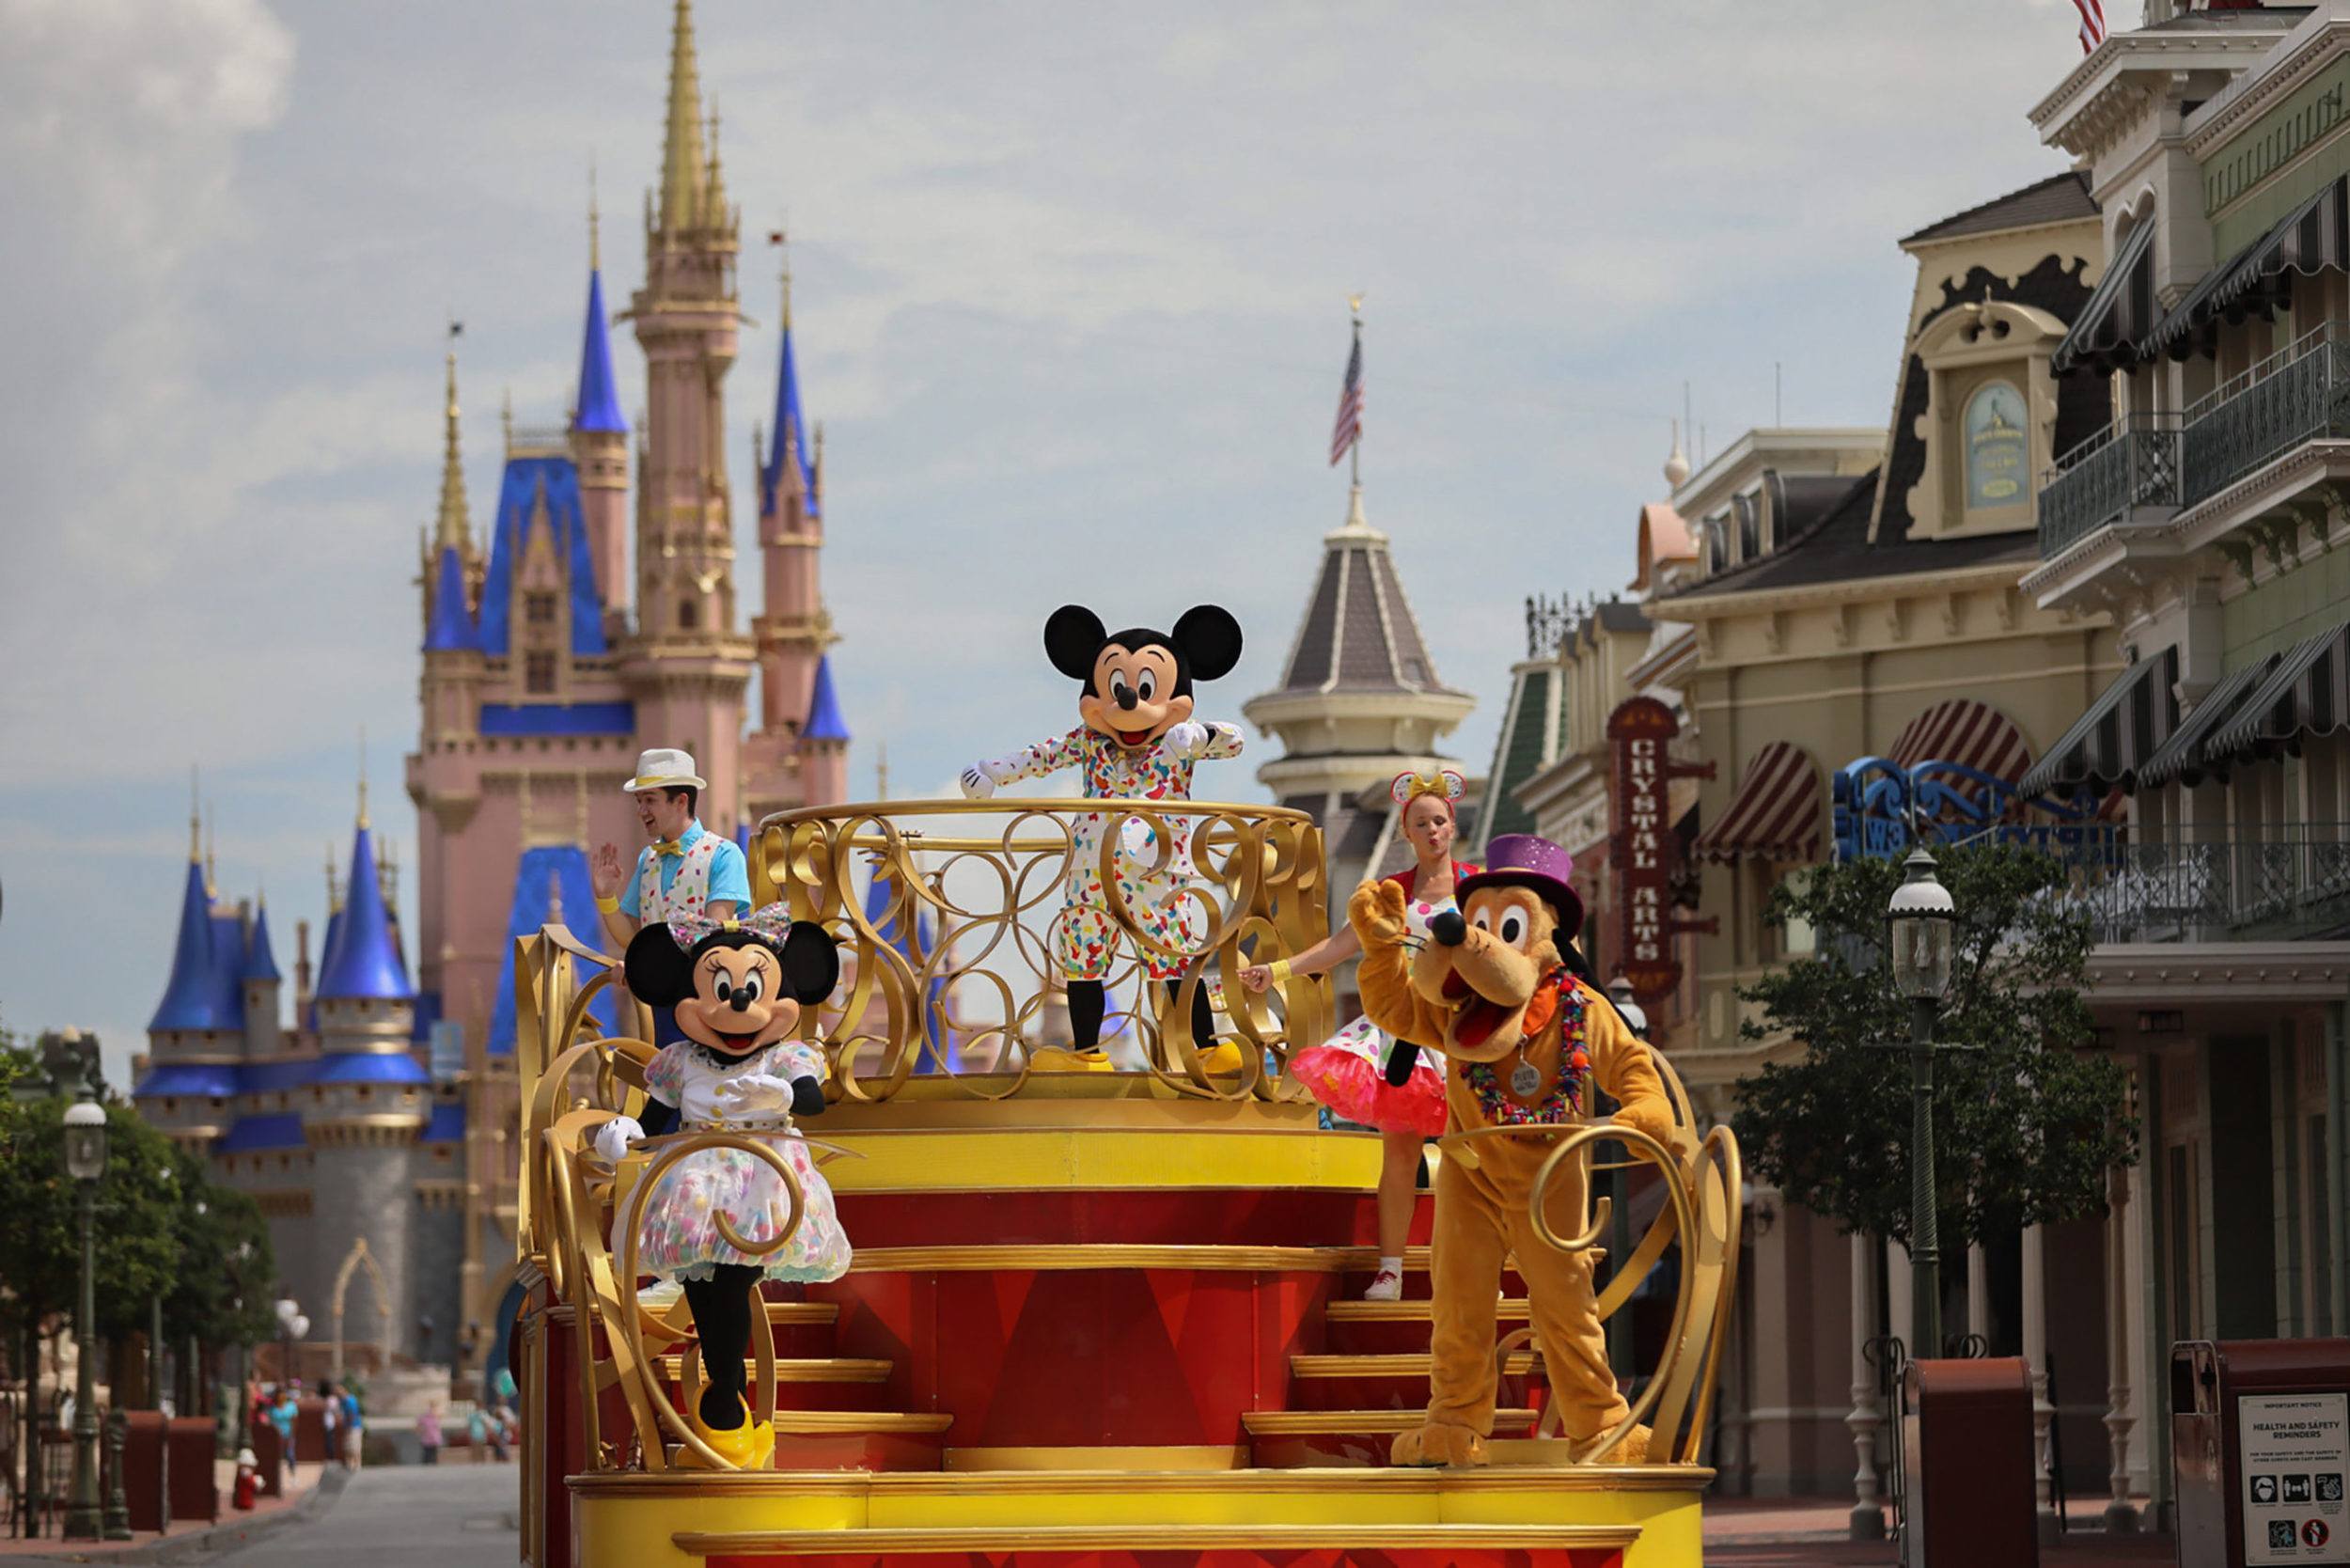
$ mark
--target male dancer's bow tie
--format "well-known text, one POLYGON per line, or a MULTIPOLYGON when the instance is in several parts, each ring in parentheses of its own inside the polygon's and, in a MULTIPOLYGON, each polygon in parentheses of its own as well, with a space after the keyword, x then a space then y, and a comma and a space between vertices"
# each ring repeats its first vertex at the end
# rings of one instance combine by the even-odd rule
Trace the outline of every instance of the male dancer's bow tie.
POLYGON ((664 856, 682 857, 684 852, 681 839, 675 839, 656 840, 651 846, 657 855, 664 856))

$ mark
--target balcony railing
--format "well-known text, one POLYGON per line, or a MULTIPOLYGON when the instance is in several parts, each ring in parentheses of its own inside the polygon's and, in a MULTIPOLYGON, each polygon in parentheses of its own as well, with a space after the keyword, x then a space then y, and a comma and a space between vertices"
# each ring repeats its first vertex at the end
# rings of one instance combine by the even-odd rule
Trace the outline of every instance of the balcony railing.
POLYGON ((2187 409, 2179 437, 2183 483, 2179 505, 2191 506, 2217 493, 2307 440, 2350 436, 2350 328, 2330 320, 2218 388, 2187 409))
POLYGON ((2135 414, 2071 449, 2060 459, 2040 489, 2038 514, 2042 557, 2053 557, 2087 535, 2127 515, 2136 507, 2180 506, 2180 429, 2176 415, 2135 414))
POLYGON ((2067 898, 2088 915, 2095 939, 2102 943, 2200 942, 2295 939, 2350 923, 2350 824, 2285 824, 2274 827, 2119 843, 2106 859, 2081 867, 2067 898))

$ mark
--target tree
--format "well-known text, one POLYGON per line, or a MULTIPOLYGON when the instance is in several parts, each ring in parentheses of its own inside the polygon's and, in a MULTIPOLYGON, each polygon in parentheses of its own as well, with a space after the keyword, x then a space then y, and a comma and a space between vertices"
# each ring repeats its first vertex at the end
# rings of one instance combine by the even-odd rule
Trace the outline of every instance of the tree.
POLYGON ((209 1182, 201 1157, 181 1150, 177 1155, 181 1201, 177 1210, 178 1269, 164 1305, 166 1332, 176 1343, 193 1339, 211 1346, 248 1346, 270 1340, 274 1333, 273 1283, 276 1269, 264 1218, 251 1197, 209 1182))
MULTIPOLYGON (((2038 1224, 2104 1213, 2109 1169, 2135 1162, 2137 1132, 2121 1065, 2098 1052, 2083 987, 2091 941, 2086 920, 2065 902, 2066 869, 2051 856, 2010 844, 1939 851, 1937 873, 1956 904, 1954 975, 1935 1028, 1936 1051, 1933 1111, 1941 1244, 1947 1250, 2038 1224)), ((1819 868, 1806 884, 1776 890, 1765 918, 1808 922, 1816 934, 1816 954, 1789 964, 1740 993, 1762 1015, 1741 1025, 1747 1040, 1795 1039, 1804 1055, 1741 1081, 1734 1127, 1756 1169, 1791 1200, 1855 1230, 1907 1241, 1910 1230, 1911 1081, 1904 1057, 1882 1047, 1908 1042, 1908 1004, 1894 992, 1885 951, 1885 907, 1904 870, 1896 860, 1865 859, 1819 868)))

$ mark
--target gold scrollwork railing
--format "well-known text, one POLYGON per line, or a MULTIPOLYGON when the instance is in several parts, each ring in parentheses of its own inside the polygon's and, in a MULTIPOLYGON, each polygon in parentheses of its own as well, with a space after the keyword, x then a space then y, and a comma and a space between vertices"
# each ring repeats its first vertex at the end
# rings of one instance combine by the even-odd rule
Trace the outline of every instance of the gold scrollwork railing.
MULTIPOLYGON (((1602 1322, 1623 1310, 1677 1239, 1683 1249, 1674 1306, 1663 1353, 1642 1390, 1620 1422, 1575 1448, 1577 1463, 1605 1455, 1643 1420, 1653 1427, 1649 1463, 1698 1465, 1734 1309, 1744 1191, 1741 1154, 1731 1129, 1717 1125, 1700 1137, 1684 1088, 1667 1058, 1652 1049, 1651 1053, 1676 1118, 1668 1137, 1662 1141, 1631 1127, 1592 1121, 1564 1131, 1538 1126, 1488 1126, 1450 1134, 1438 1141, 1447 1156, 1476 1164, 1475 1143, 1481 1138, 1533 1137, 1552 1145, 1528 1193, 1530 1227, 1541 1243, 1561 1252, 1599 1251, 1612 1214, 1609 1197, 1590 1198, 1592 1174, 1650 1165, 1661 1178, 1665 1200, 1630 1253, 1613 1268, 1595 1306, 1602 1322), (1576 1234, 1559 1235, 1550 1211, 1558 1186, 1569 1170, 1579 1171, 1588 1211, 1576 1234), (1595 1163, 1593 1149, 1607 1140, 1622 1143, 1630 1158, 1595 1163)), ((1497 1366, 1533 1339, 1530 1328, 1507 1335, 1496 1348, 1497 1366)), ((1558 1436, 1561 1406, 1555 1400, 1544 1406, 1538 1435, 1558 1436)))
POLYGON ((1266 1065, 1286 1063, 1292 1041, 1317 1043, 1333 1027, 1329 984, 1298 977, 1264 996, 1240 985, 1244 966, 1298 953, 1329 934, 1322 834, 1307 815, 1279 808, 1183 801, 1008 799, 823 806, 776 814, 761 823, 751 856, 755 899, 786 901, 795 916, 832 930, 843 952, 844 990, 817 1023, 846 1099, 881 1102, 900 1092, 916 1074, 940 1076, 978 1098, 1007 1098, 1029 1081, 1046 1008, 1060 981, 1051 934, 1077 864, 1080 824, 1098 830, 1097 877, 1118 941, 1106 988, 1137 1038, 1146 1070, 1177 1094, 1227 1099, 1293 1099, 1300 1091, 1266 1065), (1222 1002, 1217 1042, 1192 1039, 1192 997, 1203 984, 1222 1002), (1135 904, 1149 897, 1182 913, 1176 941, 1163 941, 1135 904), (1175 997, 1149 977, 1152 967, 1183 970, 1175 997), (879 897, 856 892, 860 865, 879 897))

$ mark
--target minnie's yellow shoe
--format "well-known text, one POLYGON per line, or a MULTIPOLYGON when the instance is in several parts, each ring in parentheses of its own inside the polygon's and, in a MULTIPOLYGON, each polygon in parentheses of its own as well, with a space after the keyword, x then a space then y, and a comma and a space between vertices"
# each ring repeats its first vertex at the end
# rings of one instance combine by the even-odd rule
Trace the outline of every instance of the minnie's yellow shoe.
POLYGON ((1039 1073, 1112 1072, 1112 1065, 1105 1052, 1099 1049, 1082 1052, 1054 1047, 1045 1047, 1035 1051, 1030 1058, 1031 1071, 1039 1073))
POLYGON ((1222 1041, 1199 1054, 1198 1058, 1203 1072, 1212 1076, 1235 1075, 1243 1070, 1246 1058, 1239 1044, 1231 1041, 1222 1041))
MULTIPOLYGON (((745 1403, 743 1422, 734 1428, 719 1431, 711 1430, 700 1419, 697 1409, 685 1413, 692 1431, 732 1468, 756 1470, 771 1468, 775 1447, 775 1435, 771 1423, 754 1420, 745 1403)), ((681 1454, 680 1465, 693 1468, 716 1468, 689 1444, 681 1454)))

